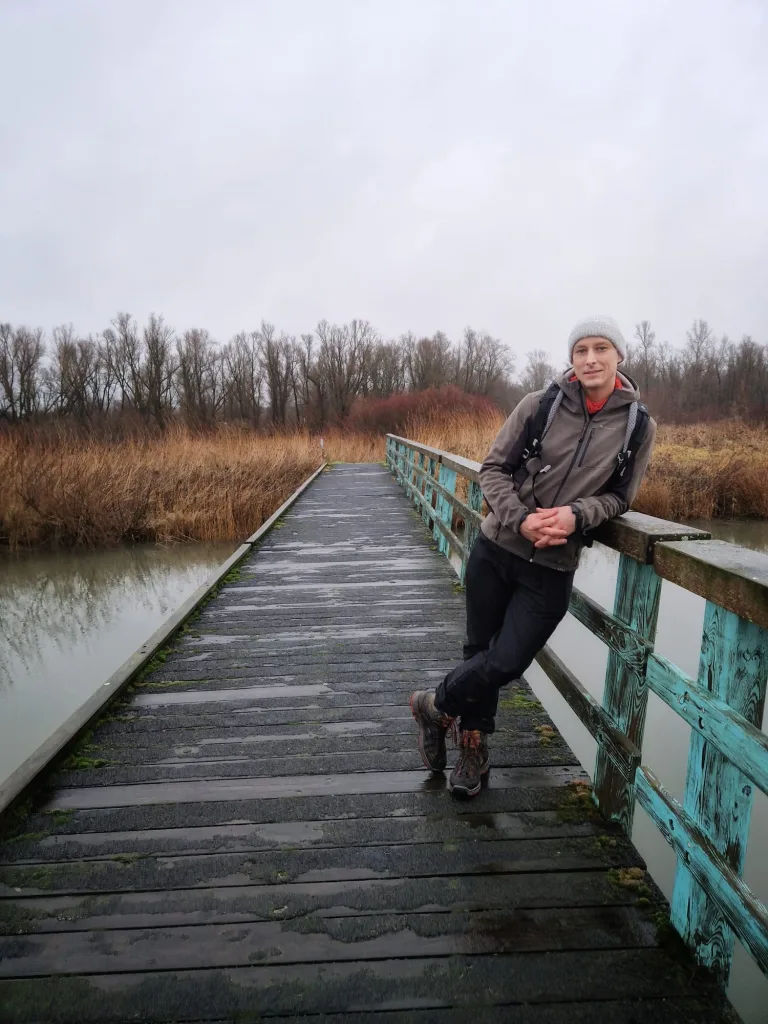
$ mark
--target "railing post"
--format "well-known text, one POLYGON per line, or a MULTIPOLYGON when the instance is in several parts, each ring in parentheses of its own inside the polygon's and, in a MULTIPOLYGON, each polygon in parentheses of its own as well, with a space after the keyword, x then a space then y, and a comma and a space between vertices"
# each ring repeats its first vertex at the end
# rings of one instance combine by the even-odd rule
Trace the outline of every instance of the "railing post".
MULTIPOLYGON (((706 605, 698 679, 698 685, 722 700, 759 729, 762 723, 768 672, 768 631, 709 601, 706 605)), ((694 729, 691 734, 684 802, 684 808, 738 875, 742 873, 747 845, 753 794, 753 785, 737 768, 694 729)), ((671 923, 693 950, 698 961, 715 972, 723 983, 727 982, 733 954, 734 934, 722 914, 679 859, 671 905, 671 923)))
MULTIPOLYGON (((641 751, 647 705, 646 662, 636 668, 610 650, 606 672, 603 705, 616 727, 641 751)), ((661 580, 652 566, 644 564, 622 553, 620 558, 614 603, 614 615, 642 637, 652 643, 656 632, 661 586, 661 580)), ((631 834, 635 800, 633 783, 627 781, 602 748, 598 747, 594 776, 594 798, 602 813, 608 818, 621 824, 627 834, 631 834)))
MULTIPOLYGON (((424 497, 429 509, 432 507, 432 498, 434 493, 434 489, 429 481, 433 480, 436 466, 436 460, 431 457, 427 457, 427 471, 428 479, 425 483, 424 497)), ((424 521, 428 528, 432 517, 426 507, 423 511, 424 521)))
MULTIPOLYGON (((418 469, 422 472, 416 475, 415 485, 417 493, 423 496, 424 490, 424 481, 423 474, 425 470, 426 456, 422 453, 418 453, 418 469)), ((422 519, 424 516, 423 507, 418 500, 414 502, 418 510, 422 515, 422 519)))
MULTIPOLYGON (((408 482, 415 490, 416 486, 416 476, 414 469, 416 462, 416 453, 414 449, 409 449, 408 462, 408 482)), ((418 508, 419 503, 415 493, 410 496, 414 507, 418 508)))
MULTIPOLYGON (((464 557, 462 561, 460 578, 462 585, 464 584, 468 560, 473 546, 477 538, 479 530, 470 520, 466 522, 464 539, 465 553, 464 557)), ((483 494, 479 483, 470 480, 468 491, 468 504, 470 508, 480 514, 482 511, 483 494)))
POLYGON ((397 466, 398 478, 401 485, 404 475, 404 466, 406 447, 404 443, 398 441, 397 448, 397 466))
MULTIPOLYGON (((457 476, 456 471, 448 469, 441 463, 438 481, 443 488, 451 493, 455 493, 457 476)), ((450 528, 452 520, 453 509, 450 503, 438 493, 436 510, 438 518, 450 528)), ((450 547, 448 541, 436 525, 434 531, 434 538, 438 543, 439 550, 450 557, 450 547)))

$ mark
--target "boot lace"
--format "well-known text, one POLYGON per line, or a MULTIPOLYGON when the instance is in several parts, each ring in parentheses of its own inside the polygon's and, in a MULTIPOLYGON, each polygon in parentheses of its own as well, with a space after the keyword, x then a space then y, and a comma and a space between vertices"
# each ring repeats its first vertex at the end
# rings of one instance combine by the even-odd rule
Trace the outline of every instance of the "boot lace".
POLYGON ((460 733, 458 746, 460 744, 461 752, 457 761, 456 770, 458 774, 463 774, 467 765, 472 763, 473 758, 478 761, 481 760, 481 748, 483 737, 481 732, 476 730, 465 730, 460 733))
POLYGON ((452 743, 454 748, 460 747, 460 736, 458 722, 458 718, 449 716, 438 711, 434 704, 434 699, 433 697, 432 708, 439 720, 441 725, 447 729, 451 737, 452 743))

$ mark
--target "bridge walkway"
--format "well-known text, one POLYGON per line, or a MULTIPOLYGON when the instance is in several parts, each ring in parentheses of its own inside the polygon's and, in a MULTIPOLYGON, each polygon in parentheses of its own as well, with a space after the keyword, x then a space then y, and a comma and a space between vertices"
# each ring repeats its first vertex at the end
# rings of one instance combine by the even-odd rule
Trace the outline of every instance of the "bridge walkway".
POLYGON ((592 810, 587 777, 526 684, 514 684, 503 697, 488 787, 470 804, 451 799, 443 776, 430 776, 421 765, 407 701, 412 688, 437 682, 462 654, 463 597, 448 562, 433 549, 425 525, 381 465, 334 466, 312 485, 94 733, 84 748, 47 780, 49 789, 16 836, 0 847, 0 1022, 60 1022, 312 1020, 318 1024, 502 1021, 512 1024, 676 1024, 731 1019, 716 989, 664 935, 658 895, 636 850, 592 810))

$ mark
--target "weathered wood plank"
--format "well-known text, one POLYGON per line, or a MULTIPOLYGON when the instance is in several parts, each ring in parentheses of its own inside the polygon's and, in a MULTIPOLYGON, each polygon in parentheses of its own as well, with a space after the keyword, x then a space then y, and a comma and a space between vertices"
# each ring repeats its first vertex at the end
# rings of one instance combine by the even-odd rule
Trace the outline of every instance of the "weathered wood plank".
POLYGON ((475 1020, 487 1021, 491 1007, 502 1007, 500 1020, 508 1024, 551 1024, 559 1002, 574 1003, 590 1010, 580 1021, 603 1021, 606 1000, 623 1000, 632 1007, 632 1018, 612 1016, 614 1022, 640 1019, 638 1007, 650 1000, 660 1020, 666 1001, 697 994, 706 1004, 705 1015, 692 1018, 707 1024, 728 1020, 718 992, 703 979, 693 986, 689 975, 663 950, 627 949, 497 956, 400 958, 373 960, 361 965, 350 963, 251 966, 235 969, 151 972, 17 980, 0 983, 0 999, 9 1009, 5 1020, 14 1024, 70 1024, 117 1024, 128 1020, 153 1021, 224 1021, 307 1015, 389 1010, 396 1006, 410 1012, 410 1020, 419 1021, 426 1007, 466 1006, 470 999, 475 1020), (533 1018, 537 1002, 548 1011, 533 1018), (511 1018, 510 1014, 523 1003, 524 1014, 511 1018))
POLYGON ((389 913, 360 916, 316 917, 311 926, 291 920, 241 921, 236 927, 223 929, 218 923, 179 925, 165 932, 161 943, 153 927, 29 935, 25 941, 25 957, 13 957, 18 938, 0 936, 0 978, 43 977, 59 972, 69 975, 111 971, 118 962, 122 971, 163 970, 191 970, 215 967, 251 966, 254 949, 260 950, 260 964, 367 962, 393 956, 408 958, 435 956, 498 954, 521 952, 637 948, 651 948, 656 945, 654 925, 629 907, 530 909, 523 914, 500 911, 465 912, 453 907, 453 913, 389 913))
POLYGON ((603 708, 552 650, 547 644, 536 657, 537 661, 561 694, 625 779, 631 783, 640 762, 640 751, 624 734, 617 730, 603 708))
POLYGON ((572 592, 569 609, 571 614, 609 647, 611 651, 615 652, 625 664, 638 671, 642 671, 651 645, 640 636, 638 632, 605 609, 598 603, 575 587, 572 592))
MULTIPOLYGON (((746 852, 754 788, 744 774, 698 732, 691 733, 684 803, 685 810, 737 877, 742 871, 746 852)), ((755 726, 762 724, 768 673, 768 632, 708 601, 706 606, 699 673, 699 686, 727 704, 755 726)), ((694 948, 696 958, 725 980, 729 974, 733 954, 734 936, 723 909, 713 897, 710 884, 705 887, 692 873, 686 860, 678 863, 671 907, 671 920, 686 942, 694 948)))
POLYGON ((704 540, 711 538, 711 533, 695 528, 636 512, 630 511, 619 517, 604 522, 592 534, 595 540, 644 564, 652 564, 655 544, 663 541, 704 540))
POLYGON ((762 791, 768 793, 768 735, 725 702, 702 688, 663 656, 653 653, 649 657, 647 673, 648 687, 659 696, 678 714, 752 781, 762 791))
MULTIPOLYGON (((736 933, 764 973, 768 973, 768 909, 751 891, 693 819, 662 785, 654 774, 645 766, 641 766, 636 775, 635 784, 638 801, 658 827, 665 839, 678 855, 678 862, 682 863, 736 933)), ((681 934, 686 931, 684 922, 679 921, 675 914, 671 922, 681 934)))
MULTIPOLYGON (((641 752, 647 705, 646 671, 647 657, 655 637, 661 588, 661 581, 653 567, 621 554, 614 598, 614 619, 630 630, 633 638, 643 644, 641 658, 628 658, 613 645, 610 650, 606 672, 603 705, 610 719, 637 749, 641 752)), ((594 792, 596 802, 606 817, 621 824, 627 835, 631 834, 634 806, 633 782, 619 772, 606 750, 598 746, 594 775, 594 792)))
POLYGON ((722 541, 708 540, 693 544, 682 542, 664 542, 657 545, 654 552, 654 565, 659 575, 763 628, 768 630, 768 554, 759 552, 722 541))

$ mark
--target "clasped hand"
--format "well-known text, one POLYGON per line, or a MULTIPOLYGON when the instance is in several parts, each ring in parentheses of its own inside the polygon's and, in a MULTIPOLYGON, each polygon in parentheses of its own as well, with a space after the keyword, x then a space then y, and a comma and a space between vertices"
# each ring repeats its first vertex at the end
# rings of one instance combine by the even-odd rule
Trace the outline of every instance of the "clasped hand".
POLYGON ((533 543, 536 549, 552 546, 565 545, 567 538, 576 530, 576 520, 572 509, 568 505, 554 508, 548 509, 537 508, 536 513, 531 513, 525 518, 520 527, 520 534, 533 543))

